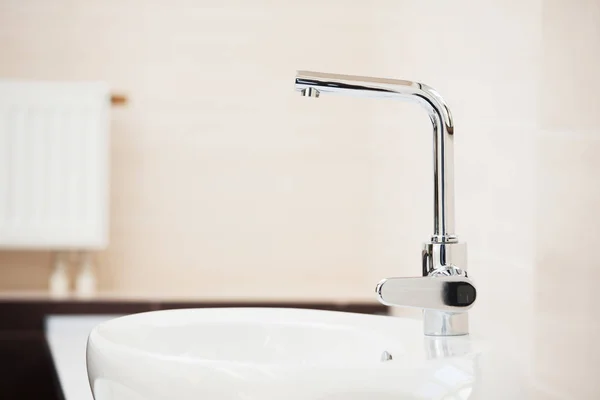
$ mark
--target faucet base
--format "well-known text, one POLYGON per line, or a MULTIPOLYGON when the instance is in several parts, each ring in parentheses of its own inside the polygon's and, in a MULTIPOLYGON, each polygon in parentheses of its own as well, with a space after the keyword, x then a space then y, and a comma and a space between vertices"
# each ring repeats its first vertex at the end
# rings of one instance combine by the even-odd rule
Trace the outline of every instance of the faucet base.
POLYGON ((468 335, 469 331, 468 320, 468 313, 451 313, 434 310, 423 310, 424 330, 424 334, 427 336, 457 336, 468 335))
MULTIPOLYGON (((466 243, 462 243, 455 240, 450 242, 438 242, 432 241, 424 244, 422 254, 422 270, 423 276, 427 276, 433 279, 437 276, 451 276, 456 275, 467 277, 466 269, 467 267, 467 248, 466 243)), ((428 336, 456 336, 467 335, 469 331, 468 324, 468 313, 452 313, 436 310, 427 309, 423 311, 424 327, 424 334, 428 336)))

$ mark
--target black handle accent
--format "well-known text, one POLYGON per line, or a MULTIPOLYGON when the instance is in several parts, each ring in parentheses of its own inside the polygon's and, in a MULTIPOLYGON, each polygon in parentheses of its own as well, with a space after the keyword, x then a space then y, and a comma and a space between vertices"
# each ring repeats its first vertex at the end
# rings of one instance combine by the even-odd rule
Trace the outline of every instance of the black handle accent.
POLYGON ((468 282, 446 282, 443 287, 442 299, 445 305, 456 307, 467 307, 473 304, 476 298, 476 288, 468 282))

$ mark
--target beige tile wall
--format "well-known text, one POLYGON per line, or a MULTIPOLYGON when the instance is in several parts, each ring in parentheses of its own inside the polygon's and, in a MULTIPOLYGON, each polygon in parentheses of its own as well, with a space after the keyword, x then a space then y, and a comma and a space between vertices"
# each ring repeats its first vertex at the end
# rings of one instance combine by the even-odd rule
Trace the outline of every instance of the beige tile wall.
MULTIPOLYGON (((2 76, 41 79, 103 79, 131 96, 131 106, 115 110, 112 133, 112 182, 111 247, 98 256, 102 289, 149 295, 230 295, 278 297, 302 297, 331 293, 348 298, 368 286, 370 299, 373 281, 366 285, 367 236, 371 158, 367 148, 369 137, 368 120, 361 104, 347 101, 308 104, 291 91, 295 68, 338 70, 352 64, 356 53, 369 53, 371 21, 362 19, 366 3, 349 10, 349 20, 332 20, 344 2, 299 2, 293 6, 256 2, 129 1, 121 2, 1 2, 0 41, 4 60, 0 68, 2 76), (322 12, 314 16, 311 10, 318 5, 322 12)), ((23 287, 17 267, 0 271, 10 276, 0 280, 3 288, 23 287)), ((48 276, 46 262, 30 267, 27 274, 48 276)), ((6 255, 6 265, 21 263, 19 254, 6 255)), ((367 59, 355 69, 366 74, 367 59)), ((44 279, 29 283, 30 287, 43 287, 44 279)))
MULTIPOLYGON (((0 17, 0 43, 5 60, 0 67, 2 76, 41 79, 103 79, 132 96, 129 107, 116 110, 113 118, 111 246, 98 256, 102 289, 144 294, 283 296, 333 295, 339 297, 371 298, 372 284, 386 274, 418 274, 419 248, 431 231, 431 138, 429 120, 417 106, 350 99, 307 101, 291 92, 293 73, 298 68, 409 78, 430 83, 448 98, 457 124, 456 154, 458 233, 471 244, 471 266, 490 263, 488 252, 496 250, 496 235, 514 235, 507 244, 514 251, 492 262, 530 265, 527 252, 532 235, 517 224, 530 213, 530 203, 507 192, 532 188, 527 184, 533 115, 525 107, 536 98, 533 90, 514 96, 521 86, 531 86, 539 68, 540 10, 537 4, 517 5, 498 1, 496 7, 470 2, 426 4, 412 1, 344 2, 253 2, 141 1, 72 3, 4 0, 0 17), (519 158, 506 173, 506 160, 519 158)), ((0 269, 2 288, 22 287, 20 267, 0 269)), ((48 263, 30 267, 27 275, 48 276, 48 263)), ((22 263, 18 254, 3 255, 6 265, 22 263)), ((29 287, 42 288, 46 279, 39 279, 29 287)))
POLYGON ((568 398, 578 398, 593 399, 600 395, 600 382, 596 379, 590 379, 590 371, 600 372, 600 350, 596 344, 596 338, 600 333, 600 323, 598 319, 597 296, 600 279, 600 262, 594 253, 598 242, 597 230, 600 199, 600 182, 598 177, 600 146, 600 131, 593 134, 582 134, 575 131, 563 132, 553 131, 540 135, 537 141, 538 157, 536 168, 538 183, 536 219, 535 300, 535 312, 533 318, 535 326, 535 368, 539 380, 549 382, 568 398), (565 374, 564 369, 556 367, 556 359, 564 366, 569 366, 580 373, 565 374))
POLYGON ((596 298, 600 279, 600 259, 594 254, 598 240, 597 227, 600 223, 600 129, 595 121, 600 110, 600 102, 597 95, 600 89, 600 1, 579 1, 571 3, 554 0, 544 3, 544 29, 542 82, 540 86, 540 125, 542 129, 536 139, 536 161, 535 170, 536 184, 534 288, 534 369, 536 379, 551 388, 564 399, 600 399, 600 382, 596 377, 600 370, 600 352, 595 339, 600 333, 600 324, 596 298))
MULTIPOLYGON (((311 295, 334 292, 337 296, 371 297, 372 284, 386 274, 418 274, 419 248, 431 231, 431 138, 429 122, 419 106, 342 98, 311 101, 297 97, 291 90, 293 71, 298 68, 409 78, 430 83, 447 97, 457 123, 456 156, 458 233, 471 244, 471 265, 475 273, 482 264, 481 285, 495 287, 485 278, 492 262, 518 268, 531 266, 532 232, 520 223, 531 215, 531 156, 535 116, 526 108, 538 98, 534 88, 539 69, 541 13, 537 2, 524 5, 498 1, 495 7, 473 2, 423 4, 415 1, 333 2, 302 1, 277 5, 264 2, 149 2, 145 1, 62 3, 4 1, 0 37, 5 60, 0 67, 3 76, 51 79, 104 79, 130 94, 132 101, 126 109, 116 109, 113 120, 111 247, 99 255, 101 288, 126 292, 198 294, 243 293, 250 295, 311 295), (498 251, 497 235, 502 235, 510 253, 498 251)), ((47 264, 29 268, 38 275, 47 275, 47 264)), ((13 287, 15 279, 2 279, 5 288, 13 287)), ((6 264, 20 257, 9 255, 6 264)))

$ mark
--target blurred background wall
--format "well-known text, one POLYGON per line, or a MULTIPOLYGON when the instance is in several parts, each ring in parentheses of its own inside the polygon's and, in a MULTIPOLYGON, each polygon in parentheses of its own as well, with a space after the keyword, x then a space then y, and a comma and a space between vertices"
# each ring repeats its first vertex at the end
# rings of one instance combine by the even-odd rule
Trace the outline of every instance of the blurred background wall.
MULTIPOLYGON (((531 213, 533 152, 539 75, 542 70, 542 10, 539 3, 517 4, 499 1, 492 4, 396 2, 251 2, 146 1, 86 2, 3 1, 0 37, 3 53, 1 76, 53 80, 105 80, 132 99, 128 107, 114 110, 112 133, 111 213, 110 248, 98 255, 102 289, 143 294, 316 295, 354 296, 388 273, 418 273, 419 244, 431 235, 431 128, 426 114, 415 105, 348 99, 306 101, 291 91, 296 68, 405 78, 429 83, 440 91, 451 105, 457 125, 456 161, 458 232, 472 246, 471 263, 474 269, 495 245, 497 234, 519 236, 507 239, 506 262, 531 264, 523 252, 530 251, 531 225, 524 221, 531 213)), ((48 271, 47 254, 3 254, 1 286, 7 289, 43 289, 48 271)))
MULTIPOLYGON (((600 351, 589 347, 600 326, 594 316, 594 284, 600 280, 600 263, 594 255, 600 200, 600 131, 594 120, 600 108, 600 78, 600 3, 594 0, 482 1, 218 1, 0 1, 0 77, 58 80, 103 80, 132 99, 126 108, 115 109, 112 117, 110 247, 97 254, 100 291, 145 297, 285 298, 372 299, 374 283, 386 275, 419 275, 420 244, 431 234, 431 125, 419 106, 344 98, 304 99, 292 92, 295 69, 403 78, 424 82, 436 88, 449 102, 457 126, 455 143, 457 234, 469 244, 469 269, 479 286, 479 303, 473 312, 473 331, 513 336, 516 344, 535 343, 524 365, 542 382, 552 382, 554 393, 577 393, 582 399, 600 391, 599 384, 576 374, 567 377, 550 363, 558 356, 575 365, 598 370, 600 351)), ((0 290, 45 290, 50 269, 50 253, 0 252, 0 290)))

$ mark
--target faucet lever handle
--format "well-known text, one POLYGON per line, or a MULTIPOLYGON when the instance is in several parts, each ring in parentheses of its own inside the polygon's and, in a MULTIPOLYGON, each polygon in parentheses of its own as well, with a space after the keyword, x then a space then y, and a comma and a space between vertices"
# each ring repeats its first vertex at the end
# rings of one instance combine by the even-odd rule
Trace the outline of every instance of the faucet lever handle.
POLYGON ((377 284, 376 291, 379 301, 386 305, 411 307, 452 312, 465 312, 473 306, 476 298, 476 289, 473 283, 468 278, 460 276, 444 276, 440 277, 424 277, 402 278, 397 277, 384 279, 377 284))

